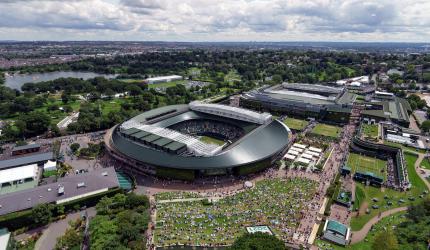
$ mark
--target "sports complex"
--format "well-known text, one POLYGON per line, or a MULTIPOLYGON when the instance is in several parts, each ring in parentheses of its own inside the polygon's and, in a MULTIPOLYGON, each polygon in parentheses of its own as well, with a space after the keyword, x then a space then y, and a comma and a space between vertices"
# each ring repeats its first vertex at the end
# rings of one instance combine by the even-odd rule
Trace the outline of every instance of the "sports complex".
POLYGON ((141 114, 113 128, 106 134, 105 141, 109 153, 115 158, 125 163, 131 172, 157 175, 162 177, 191 180, 199 176, 222 175, 228 174, 243 175, 259 171, 270 166, 284 155, 288 145, 290 136, 290 130, 284 123, 275 119, 268 113, 260 113, 240 108, 216 104, 208 104, 200 102, 193 102, 187 105, 173 105, 155 109, 141 114))

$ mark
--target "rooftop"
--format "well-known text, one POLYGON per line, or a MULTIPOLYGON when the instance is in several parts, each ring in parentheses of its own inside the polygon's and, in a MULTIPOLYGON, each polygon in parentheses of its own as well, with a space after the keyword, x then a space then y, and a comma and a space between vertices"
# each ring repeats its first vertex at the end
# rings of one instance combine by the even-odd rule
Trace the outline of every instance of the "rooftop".
POLYGON ((18 166, 27 165, 40 162, 51 160, 54 158, 53 152, 46 152, 48 153, 43 153, 29 154, 25 156, 20 157, 16 157, 9 159, 0 161, 0 169, 4 169, 18 166))
POLYGON ((77 175, 73 175, 61 178, 57 182, 28 189, 0 196, 0 215, 7 214, 13 212, 29 209, 39 204, 56 202, 59 203, 93 192, 101 191, 105 189, 114 188, 119 186, 118 179, 114 167, 110 168, 104 168, 95 170, 90 172, 77 175), (64 187, 64 194, 60 195, 58 193, 59 187, 64 187), (85 183, 84 187, 78 187, 78 183, 85 183))

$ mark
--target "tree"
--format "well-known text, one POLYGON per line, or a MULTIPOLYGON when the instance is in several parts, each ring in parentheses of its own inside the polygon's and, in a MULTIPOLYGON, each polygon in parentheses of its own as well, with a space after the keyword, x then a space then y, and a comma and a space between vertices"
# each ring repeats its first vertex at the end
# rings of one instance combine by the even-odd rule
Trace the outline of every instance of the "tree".
POLYGON ((52 217, 52 207, 48 204, 41 204, 34 207, 33 206, 32 213, 32 218, 35 223, 44 225, 50 222, 52 217))
POLYGON ((398 242, 396 237, 391 230, 386 230, 388 231, 383 231, 376 235, 374 241, 372 245, 372 249, 374 250, 378 250, 382 249, 387 250, 398 250, 399 248, 398 242))
POLYGON ((426 132, 429 132, 430 130, 430 120, 427 120, 423 122, 421 126, 421 129, 426 132))
POLYGON ((228 250, 265 250, 269 249, 274 250, 286 250, 284 242, 275 236, 263 233, 258 232, 253 234, 245 234, 235 240, 234 244, 228 250))
POLYGON ((68 228, 63 236, 59 237, 56 244, 55 248, 56 250, 75 249, 79 249, 81 244, 82 244, 84 238, 82 233, 77 231, 73 228, 68 228))
POLYGON ((74 143, 70 145, 70 148, 73 153, 75 153, 79 150, 80 146, 80 144, 78 143, 74 143))

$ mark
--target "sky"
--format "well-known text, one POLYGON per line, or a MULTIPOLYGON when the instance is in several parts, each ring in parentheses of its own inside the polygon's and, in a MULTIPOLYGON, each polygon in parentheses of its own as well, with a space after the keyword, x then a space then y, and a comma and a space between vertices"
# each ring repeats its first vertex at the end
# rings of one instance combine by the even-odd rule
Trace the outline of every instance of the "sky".
POLYGON ((278 41, 345 41, 368 42, 430 42, 430 0, 297 0, 0 0, 0 40, 101 40, 130 41, 278 41))

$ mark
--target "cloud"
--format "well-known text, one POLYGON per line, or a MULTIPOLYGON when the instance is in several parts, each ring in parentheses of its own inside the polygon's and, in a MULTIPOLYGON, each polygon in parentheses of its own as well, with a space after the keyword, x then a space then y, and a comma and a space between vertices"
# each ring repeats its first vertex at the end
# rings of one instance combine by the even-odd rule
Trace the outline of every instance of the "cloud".
MULTIPOLYGON (((100 40, 121 38, 125 40, 154 39, 185 40, 261 40, 269 39, 280 40, 312 40, 316 39, 329 40, 359 39, 364 40, 392 39, 429 41, 430 35, 430 2, 425 0, 290 0, 183 0, 179 1, 165 0, 48 0, 1 0, 0 5, 0 39, 12 39, 3 35, 5 30, 27 31, 31 33, 42 32, 49 37, 50 32, 53 36, 58 32, 64 32, 71 39, 80 39, 84 36, 95 37, 99 36, 100 40)), ((18 38, 22 32, 15 32, 18 38)))

